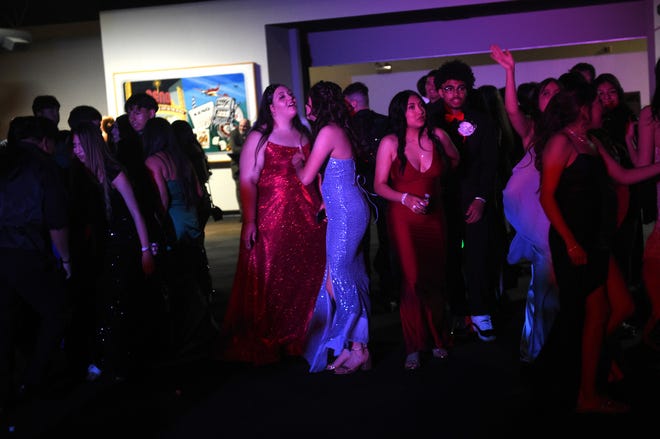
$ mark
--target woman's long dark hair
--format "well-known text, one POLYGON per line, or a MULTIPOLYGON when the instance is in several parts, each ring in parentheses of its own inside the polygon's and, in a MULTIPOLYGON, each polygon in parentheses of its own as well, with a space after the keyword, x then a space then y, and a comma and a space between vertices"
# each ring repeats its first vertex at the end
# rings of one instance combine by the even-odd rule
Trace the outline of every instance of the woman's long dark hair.
POLYGON ((172 127, 169 121, 161 117, 155 117, 148 120, 143 131, 142 140, 145 158, 162 151, 170 157, 176 169, 177 177, 182 183, 185 205, 189 207, 195 206, 199 197, 196 189, 197 185, 197 179, 190 160, 177 140, 172 127))
POLYGON ((450 161, 444 149, 440 140, 433 131, 433 128, 429 121, 429 115, 426 104, 420 95, 416 92, 412 90, 405 90, 396 94, 392 99, 389 105, 388 113, 390 124, 390 132, 396 135, 398 141, 397 156, 401 164, 401 171, 403 174, 407 160, 405 156, 406 138, 406 131, 407 127, 406 114, 409 97, 414 96, 419 98, 425 110, 425 122, 419 133, 418 141, 420 141, 424 131, 432 142, 435 149, 443 159, 443 167, 448 169, 450 165, 450 161))
POLYGON ((540 97, 542 93, 549 84, 553 83, 557 85, 561 91, 563 85, 557 78, 549 77, 538 83, 533 93, 532 98, 532 105, 530 111, 530 116, 534 122, 540 119, 542 113, 539 107, 539 103, 540 97))
POLYGON ((193 166, 196 175, 201 185, 209 181, 210 175, 210 169, 207 156, 203 148, 193 130, 191 125, 185 120, 176 120, 171 123, 177 141, 187 155, 193 166))
POLYGON ((84 165, 99 184, 102 191, 105 209, 106 219, 110 219, 112 215, 112 207, 110 197, 112 182, 109 178, 108 171, 110 167, 123 170, 120 164, 112 155, 99 129, 98 125, 90 122, 83 122, 74 126, 71 132, 72 138, 75 134, 79 139, 80 145, 85 154, 84 165))
POLYGON ((633 111, 625 102, 625 93, 617 77, 610 73, 602 73, 592 82, 597 92, 599 86, 603 84, 609 84, 616 90, 618 101, 617 107, 611 109, 603 108, 601 129, 591 130, 595 134, 596 134, 606 150, 621 164, 627 168, 633 167, 626 144, 626 132, 628 128, 628 124, 636 117, 633 111))
MULTIPOLYGON (((279 87, 288 87, 282 84, 277 83, 269 85, 264 91, 259 106, 257 119, 250 131, 256 131, 262 134, 255 151, 255 159, 263 146, 274 129, 274 121, 270 107, 273 101, 275 90, 279 87)), ((292 121, 293 127, 300 132, 301 144, 304 136, 311 137, 310 130, 301 122, 299 115, 296 115, 292 121)))
POLYGON ((343 95, 342 90, 336 83, 325 81, 319 81, 310 90, 308 96, 311 101, 312 114, 316 117, 312 124, 312 139, 315 139, 321 129, 330 124, 335 124, 344 130, 348 136, 355 156, 356 152, 357 138, 351 124, 351 117, 348 105, 343 95))
POLYGON ((534 146, 536 154, 536 167, 540 172, 542 169, 543 151, 547 143, 552 136, 558 133, 568 125, 574 122, 578 119, 581 108, 586 105, 590 106, 594 102, 596 95, 594 86, 585 82, 565 89, 561 90, 551 98, 545 110, 542 114, 536 126, 535 133, 534 146))

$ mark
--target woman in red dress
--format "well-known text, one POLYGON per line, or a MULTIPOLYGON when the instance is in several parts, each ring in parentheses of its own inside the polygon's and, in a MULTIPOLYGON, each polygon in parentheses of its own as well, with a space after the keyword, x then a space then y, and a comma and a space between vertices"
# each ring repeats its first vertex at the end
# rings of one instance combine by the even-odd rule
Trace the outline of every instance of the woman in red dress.
POLYGON ((325 222, 318 222, 316 218, 323 205, 317 180, 306 186, 301 183, 292 164, 292 158, 300 149, 308 158, 310 150, 309 132, 298 116, 295 97, 289 88, 280 84, 272 84, 265 89, 260 105, 258 118, 246 139, 241 153, 239 182, 243 213, 240 249, 235 277, 222 329, 222 355, 223 360, 244 362, 260 365, 279 361, 282 355, 302 356, 308 326, 323 277, 325 262, 325 222))
POLYGON ((392 133, 382 139, 377 154, 374 188, 377 194, 390 202, 387 213, 391 239, 396 248, 402 275, 400 314, 407 356, 404 367, 410 371, 420 367, 420 351, 432 349, 433 357, 446 358, 448 354, 445 346, 444 327, 445 292, 444 277, 446 245, 446 233, 444 212, 442 204, 443 175, 458 164, 459 154, 446 132, 429 125, 425 103, 420 95, 413 91, 407 90, 396 94, 389 105, 389 115, 392 133))

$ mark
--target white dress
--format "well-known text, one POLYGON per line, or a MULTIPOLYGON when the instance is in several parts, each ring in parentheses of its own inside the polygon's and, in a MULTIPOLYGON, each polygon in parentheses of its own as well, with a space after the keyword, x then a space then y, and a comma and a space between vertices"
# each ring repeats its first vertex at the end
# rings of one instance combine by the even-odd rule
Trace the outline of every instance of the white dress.
POLYGON ((554 275, 548 237, 550 223, 540 203, 539 196, 540 174, 535 165, 535 151, 530 147, 525 155, 512 170, 512 175, 503 191, 504 212, 507 220, 516 231, 510 246, 507 260, 511 265, 526 260, 531 263, 531 276, 526 300, 525 315, 521 338, 520 351, 521 361, 532 362, 538 356, 553 323, 559 308, 559 300, 558 291, 554 275))

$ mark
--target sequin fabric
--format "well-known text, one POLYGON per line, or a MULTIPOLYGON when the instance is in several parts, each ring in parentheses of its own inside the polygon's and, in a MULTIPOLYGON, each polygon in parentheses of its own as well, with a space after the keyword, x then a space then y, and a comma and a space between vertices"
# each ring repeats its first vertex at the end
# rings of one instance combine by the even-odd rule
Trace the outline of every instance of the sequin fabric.
MULTIPOLYGON (((221 346, 221 356, 224 360, 246 362, 258 365, 279 361, 282 355, 302 355, 308 328, 319 287, 322 281, 325 261, 325 238, 326 224, 316 222, 316 216, 321 205, 321 199, 317 180, 305 187, 299 180, 292 164, 292 156, 298 151, 298 147, 288 147, 268 142, 264 147, 264 166, 258 182, 257 215, 257 239, 252 250, 248 250, 241 244, 233 285, 222 329, 221 346)), ((310 145, 304 145, 303 152, 308 157, 310 145)))
MULTIPOLYGON (((107 374, 124 374, 132 356, 131 351, 137 336, 133 322, 138 318, 135 303, 138 297, 145 295, 141 262, 140 243, 133 220, 121 194, 114 187, 109 195, 113 213, 104 231, 102 272, 99 278, 96 302, 97 316, 93 354, 93 362, 107 374)), ((116 177, 118 170, 109 168, 111 180, 116 177)))
POLYGON ((324 171, 322 190, 328 221, 326 237, 326 269, 314 310, 309 332, 309 338, 304 355, 309 364, 311 373, 325 370, 328 359, 328 354, 337 355, 352 342, 369 343, 369 321, 370 305, 368 293, 369 289, 369 281, 365 266, 361 243, 369 222, 370 212, 363 189, 356 182, 355 164, 353 159, 341 160, 330 158, 324 171), (331 280, 332 294, 327 289, 328 274, 331 280))

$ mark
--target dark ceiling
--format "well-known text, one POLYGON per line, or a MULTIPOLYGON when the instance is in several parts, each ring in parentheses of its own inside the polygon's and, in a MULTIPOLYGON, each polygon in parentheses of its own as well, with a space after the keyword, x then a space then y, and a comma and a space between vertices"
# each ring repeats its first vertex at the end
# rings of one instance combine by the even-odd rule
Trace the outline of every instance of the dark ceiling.
POLYGON ((98 21, 100 11, 186 3, 197 2, 201 0, 54 0, 50 1, 38 0, 0 0, 0 27, 9 28, 15 28, 86 21, 98 21))
MULTIPOLYGON (((380 26, 388 24, 397 24, 430 20, 443 20, 463 18, 484 15, 503 14, 536 10, 583 6, 610 3, 631 2, 636 0, 508 0, 467 6, 457 6, 419 11, 412 11, 328 20, 318 20, 292 24, 304 30, 315 31, 351 27, 380 26)), ((0 0, 0 28, 15 28, 98 20, 100 11, 199 2, 204 0, 39 0, 0 0)), ((271 0, 283 2, 287 0, 271 0)))

